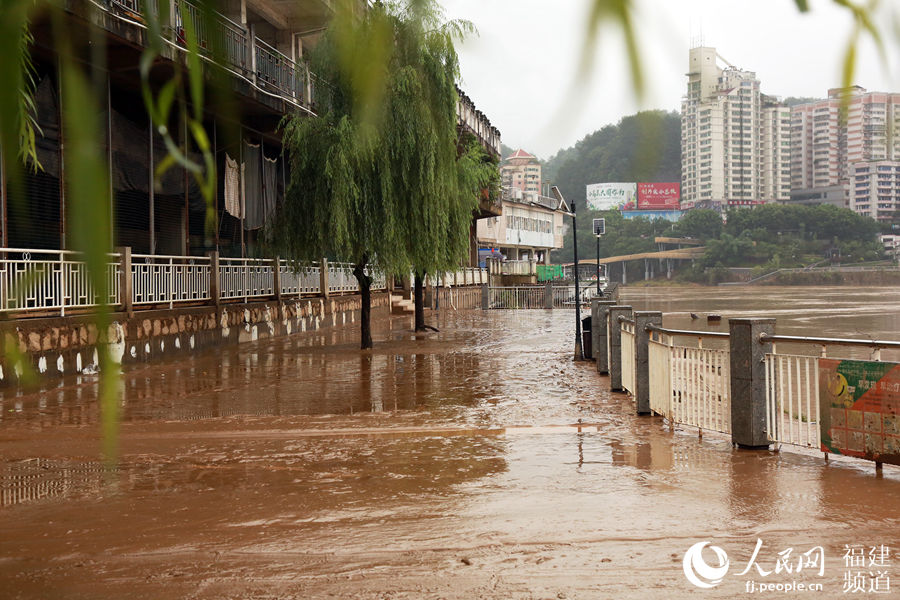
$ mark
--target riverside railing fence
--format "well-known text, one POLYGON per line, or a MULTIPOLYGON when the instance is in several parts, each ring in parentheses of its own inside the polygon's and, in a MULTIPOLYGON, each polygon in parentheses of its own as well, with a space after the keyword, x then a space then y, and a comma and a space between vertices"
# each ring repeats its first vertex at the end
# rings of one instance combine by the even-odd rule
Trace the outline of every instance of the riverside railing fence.
MULTIPOLYGON (((132 254, 130 248, 124 247, 108 255, 104 273, 105 291, 97 290, 82 256, 73 251, 0 248, 0 315, 19 317, 57 315, 63 316, 72 311, 89 310, 101 303, 100 294, 104 294, 105 303, 125 311, 159 308, 173 308, 177 305, 194 305, 270 300, 306 296, 323 296, 358 293, 358 286, 351 263, 323 260, 313 264, 298 264, 279 259, 226 258, 213 251, 206 256, 184 256, 132 254)), ((483 269, 463 268, 444 277, 448 285, 475 285, 488 278, 483 269)), ((383 272, 367 272, 373 278, 372 291, 388 290, 388 279, 383 272)))
POLYGON ((629 306, 620 306, 611 301, 595 300, 592 306, 592 334, 598 373, 609 373, 611 389, 627 391, 634 399, 636 413, 662 415, 671 426, 696 427, 700 436, 705 430, 729 434, 734 444, 746 448, 794 446, 820 450, 827 455, 836 454, 872 460, 880 470, 882 463, 900 464, 900 361, 900 341, 805 337, 776 335, 774 319, 733 318, 728 321, 728 332, 678 330, 663 328, 661 312, 633 312, 629 306))
MULTIPOLYGON (((501 286, 484 286, 482 309, 553 309, 557 308, 574 309, 576 305, 576 290, 574 284, 554 284, 550 281, 543 284, 535 285, 501 286)), ((580 291, 580 305, 587 308, 595 296, 595 287, 582 287, 580 291)))

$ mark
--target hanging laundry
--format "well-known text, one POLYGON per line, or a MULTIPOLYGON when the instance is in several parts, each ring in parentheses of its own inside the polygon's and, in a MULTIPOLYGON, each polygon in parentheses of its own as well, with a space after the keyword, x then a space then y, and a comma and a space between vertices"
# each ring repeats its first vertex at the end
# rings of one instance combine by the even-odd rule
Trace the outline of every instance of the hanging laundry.
POLYGON ((226 153, 225 158, 224 189, 224 195, 225 209, 229 214, 238 219, 242 218, 243 214, 241 198, 240 173, 237 162, 226 153))
POLYGON ((263 203, 263 178, 261 160, 261 146, 244 142, 243 152, 244 160, 243 172, 244 196, 244 230, 252 230, 261 228, 265 221, 265 213, 263 203))
POLYGON ((276 201, 278 189, 278 159, 272 160, 264 156, 263 157, 263 215, 264 223, 268 223, 269 219, 274 215, 276 207, 276 201))

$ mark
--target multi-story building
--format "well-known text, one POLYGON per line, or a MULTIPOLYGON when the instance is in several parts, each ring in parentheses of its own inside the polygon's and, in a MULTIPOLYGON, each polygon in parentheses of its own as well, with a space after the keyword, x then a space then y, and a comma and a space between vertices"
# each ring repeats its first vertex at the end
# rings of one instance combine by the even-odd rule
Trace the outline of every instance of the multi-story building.
POLYGON ((724 205, 741 205, 787 199, 790 190, 789 167, 790 123, 788 110, 774 99, 760 93, 760 83, 755 74, 730 65, 711 46, 690 49, 687 93, 682 102, 682 203, 687 206, 715 204, 724 205))
MULTIPOLYGON (((241 257, 256 254, 259 235, 285 192, 289 166, 283 154, 279 124, 286 114, 316 115, 318 80, 303 58, 335 14, 333 2, 320 0, 230 0, 215 4, 220 12, 208 13, 189 0, 173 0, 161 28, 164 52, 153 63, 148 76, 151 86, 160 87, 175 70, 186 68, 186 29, 192 22, 203 59, 203 68, 223 75, 227 88, 232 91, 230 102, 218 102, 217 90, 207 90, 202 122, 216 161, 217 185, 212 207, 208 207, 194 178, 181 167, 172 168, 158 181, 154 171, 169 152, 156 124, 152 124, 142 98, 141 57, 149 42, 148 7, 156 4, 139 0, 65 3, 64 19, 77 38, 104 44, 103 50, 93 54, 84 48, 75 50, 88 63, 95 54, 109 57, 106 64, 91 64, 97 72, 93 77, 107 89, 102 107, 103 138, 111 183, 112 246, 130 247, 135 254, 194 256, 217 250, 222 256, 241 257)), ((65 169, 61 131, 66 112, 61 109, 58 63, 51 27, 41 19, 33 24, 36 118, 39 129, 36 152, 44 169, 24 171, 22 186, 6 186, 7 173, 0 174, 0 248, 64 250, 70 247, 71 234, 66 196, 66 179, 79 176, 65 169)), ((471 133, 499 160, 501 134, 460 90, 457 112, 460 129, 471 133)), ((175 116, 168 125, 178 145, 188 139, 183 123, 175 116)), ((477 216, 499 215, 499 198, 484 201, 477 216)), ((367 2, 358 0, 358 10, 366 10, 367 2)))
POLYGON ((535 264, 549 264, 550 250, 562 248, 564 232, 564 216, 568 214, 568 207, 559 203, 555 198, 541 196, 537 192, 529 191, 524 192, 518 189, 504 189, 502 196, 502 212, 500 216, 478 220, 477 237, 479 249, 490 250, 490 255, 514 263, 519 262, 521 272, 508 273, 514 275, 534 275, 535 264))
POLYGON ((849 188, 850 192, 850 208, 860 214, 867 215, 874 219, 884 221, 894 220, 900 212, 900 161, 878 160, 880 161, 859 161, 852 164, 852 174, 849 188))
POLYGON ((791 111, 792 131, 792 157, 791 161, 792 201, 801 202, 820 197, 840 206, 847 206, 861 213, 884 220, 897 200, 897 196, 888 197, 888 186, 876 186, 878 174, 894 173, 892 166, 884 161, 900 161, 900 137, 897 133, 900 122, 900 94, 869 92, 858 86, 845 89, 839 88, 829 90, 827 99, 794 106, 791 111), (845 117, 842 106, 845 102, 847 107, 845 117))
POLYGON ((538 194, 541 190, 541 165, 537 158, 522 149, 518 149, 501 164, 501 180, 502 186, 511 190, 515 189, 524 192, 532 192, 538 194))

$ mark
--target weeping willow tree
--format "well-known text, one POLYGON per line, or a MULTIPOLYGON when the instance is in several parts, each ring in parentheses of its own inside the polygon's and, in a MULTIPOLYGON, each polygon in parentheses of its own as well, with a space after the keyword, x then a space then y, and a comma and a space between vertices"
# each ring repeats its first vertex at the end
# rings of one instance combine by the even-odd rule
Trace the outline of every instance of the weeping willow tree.
POLYGON ((294 116, 283 123, 284 144, 291 161, 291 178, 283 206, 267 232, 269 242, 283 257, 304 261, 326 256, 352 260, 362 299, 361 348, 371 348, 371 271, 399 274, 414 268, 419 275, 454 268, 467 253, 469 224, 478 201, 477 191, 463 185, 472 175, 460 175, 460 169, 470 168, 472 161, 458 161, 456 117, 458 62, 453 41, 472 29, 466 22, 441 23, 439 10, 430 2, 376 4, 363 16, 341 9, 314 52, 311 63, 324 78, 322 110, 317 118, 294 116))

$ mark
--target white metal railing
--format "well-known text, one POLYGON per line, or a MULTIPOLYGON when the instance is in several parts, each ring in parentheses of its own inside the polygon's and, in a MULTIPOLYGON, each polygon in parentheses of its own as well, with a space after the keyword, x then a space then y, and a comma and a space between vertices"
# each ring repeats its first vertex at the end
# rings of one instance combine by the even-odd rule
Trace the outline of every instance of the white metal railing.
POLYGON ((819 448, 821 439, 818 366, 818 357, 805 355, 775 354, 768 353, 765 358, 766 386, 766 418, 767 430, 770 441, 774 442, 819 448))
MULTIPOLYGON (((97 306, 101 301, 91 279, 86 263, 80 260, 81 255, 71 251, 57 250, 1 248, 0 253, 0 312, 58 310, 63 316, 67 308, 83 308, 97 306)), ((105 280, 107 291, 105 303, 113 305, 118 304, 119 292, 119 255, 109 254, 106 266, 105 280)))
POLYGON ((730 360, 729 351, 704 348, 694 348, 673 346, 670 367, 670 379, 673 393, 671 419, 675 423, 693 426, 703 429, 727 433, 731 432, 730 375, 730 360))
POLYGON ((493 309, 536 309, 545 307, 544 290, 543 286, 510 286, 508 287, 493 287, 489 288, 489 307, 493 309))
MULTIPOLYGON (((570 285, 552 285, 552 302, 554 308, 574 308, 576 304, 576 293, 575 284, 570 285)), ((588 288, 581 286, 579 291, 582 306, 588 305, 593 295, 592 288, 588 288)))
POLYGON ((209 257, 191 256, 173 256, 133 254, 131 258, 132 300, 134 305, 167 303, 170 307, 177 302, 201 301, 210 299, 210 285, 211 261, 209 257))
POLYGON ((505 275, 536 275, 536 261, 522 260, 509 260, 501 263, 501 273, 505 275))
MULTIPOLYGON (((129 261, 124 255, 109 254, 105 272, 107 290, 106 303, 115 306, 128 306, 120 288, 123 268, 130 279, 131 291, 130 306, 141 308, 195 302, 208 302, 212 300, 214 274, 218 276, 218 293, 221 300, 244 300, 276 297, 275 259, 219 258, 217 274, 213 272, 213 259, 209 256, 191 256, 131 254, 129 261)), ((87 265, 77 252, 62 250, 0 248, 0 313, 34 313, 47 312, 65 315, 70 308, 90 308, 100 303, 89 276, 87 265)), ((277 274, 280 285, 279 293, 284 296, 311 294, 321 294, 321 268, 319 264, 297 266, 289 261, 280 261, 277 274)), ((351 263, 328 263, 328 293, 354 293, 359 290, 351 263)), ((457 286, 478 284, 481 279, 488 280, 484 269, 464 268, 456 276, 457 286)), ((373 279, 371 290, 387 289, 387 276, 370 268, 366 270, 373 279)), ((451 285, 455 278, 451 275, 443 277, 431 277, 432 284, 443 281, 451 285)), ((543 287, 533 294, 541 298, 533 307, 543 307, 543 287)))
POLYGON ((887 361, 900 361, 900 342, 892 340, 850 339, 772 335, 765 334, 759 341, 772 343, 772 351, 765 357, 766 399, 766 420, 769 439, 774 442, 816 448, 821 447, 822 439, 820 381, 820 360, 833 357, 836 348, 841 360, 883 361, 882 352, 887 352, 887 361), (792 352, 777 352, 782 343, 791 347, 792 352))
POLYGON ((365 271, 367 275, 371 277, 372 281, 370 287, 371 290, 382 290, 387 289, 387 277, 385 273, 380 271, 373 271, 372 267, 367 267, 365 271))
POLYGON ((354 292, 358 291, 358 283, 353 273, 353 265, 350 263, 334 262, 328 262, 328 283, 329 293, 335 293, 354 292))
POLYGON ((274 260, 268 259, 233 258, 220 258, 219 262, 220 294, 221 299, 229 299, 242 298, 246 299, 270 296, 274 296, 274 260))
POLYGON ((704 348, 703 336, 725 340, 729 338, 728 334, 713 332, 693 332, 670 330, 653 327, 648 345, 649 377, 649 398, 651 411, 667 418, 670 422, 725 433, 731 432, 730 375, 730 353, 728 348, 704 348), (677 344, 678 338, 688 338, 696 340, 696 346, 677 344))
POLYGON ((281 291, 282 295, 291 295, 316 294, 320 293, 321 283, 321 268, 317 265, 300 265, 287 262, 281 262, 279 268, 279 272, 281 291))
POLYGON ((671 372, 672 356, 673 351, 670 345, 651 336, 648 345, 649 402, 651 411, 672 420, 672 410, 673 392, 671 372))
POLYGON ((635 393, 636 368, 635 359, 635 325, 633 321, 623 321, 621 324, 621 379, 622 387, 634 396, 635 393))

